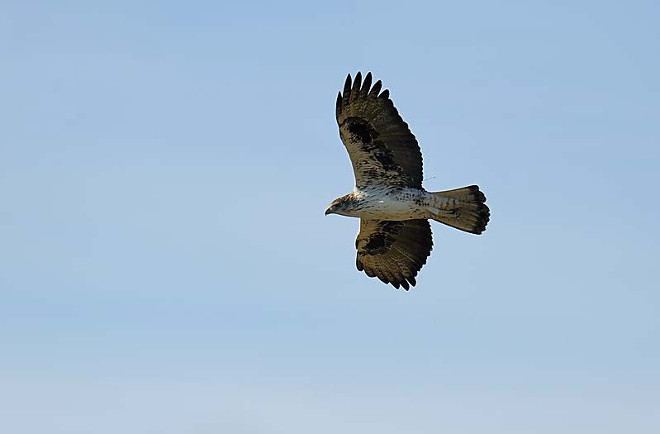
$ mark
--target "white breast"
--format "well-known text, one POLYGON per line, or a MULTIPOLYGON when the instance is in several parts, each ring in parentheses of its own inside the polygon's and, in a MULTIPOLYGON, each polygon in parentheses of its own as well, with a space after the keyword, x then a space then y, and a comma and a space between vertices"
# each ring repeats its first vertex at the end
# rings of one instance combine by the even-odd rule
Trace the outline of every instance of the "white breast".
POLYGON ((428 218, 428 194, 424 190, 414 189, 406 189, 375 188, 355 191, 364 201, 364 205, 358 214, 360 217, 387 220, 403 220, 423 218, 428 218))

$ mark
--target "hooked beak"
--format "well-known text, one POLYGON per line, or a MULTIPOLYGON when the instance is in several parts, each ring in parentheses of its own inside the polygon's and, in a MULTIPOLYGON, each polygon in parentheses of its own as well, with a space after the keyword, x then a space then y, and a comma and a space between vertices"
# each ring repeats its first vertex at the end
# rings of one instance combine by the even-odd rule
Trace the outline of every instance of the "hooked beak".
POLYGON ((327 208, 325 211, 325 216, 330 215, 328 214, 333 214, 333 210, 332 212, 331 208, 327 208))

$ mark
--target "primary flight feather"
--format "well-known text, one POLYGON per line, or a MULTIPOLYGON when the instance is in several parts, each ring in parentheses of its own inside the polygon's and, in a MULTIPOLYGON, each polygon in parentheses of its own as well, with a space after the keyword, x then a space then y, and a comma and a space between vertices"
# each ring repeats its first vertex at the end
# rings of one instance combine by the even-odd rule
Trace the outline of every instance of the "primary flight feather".
POLYGON ((407 290, 416 284, 416 275, 425 263, 433 247, 431 230, 428 218, 467 232, 480 235, 486 228, 491 213, 485 204, 486 198, 476 185, 440 192, 427 192, 423 187, 422 155, 416 139, 393 105, 387 89, 381 92, 382 84, 380 80, 372 85, 372 76, 369 72, 364 79, 359 71, 354 80, 348 75, 342 92, 337 95, 336 116, 341 139, 349 154, 355 177, 355 189, 350 193, 335 200, 326 210, 325 214, 336 214, 360 218, 360 231, 356 240, 357 257, 355 266, 370 277, 378 277, 381 281, 407 290))

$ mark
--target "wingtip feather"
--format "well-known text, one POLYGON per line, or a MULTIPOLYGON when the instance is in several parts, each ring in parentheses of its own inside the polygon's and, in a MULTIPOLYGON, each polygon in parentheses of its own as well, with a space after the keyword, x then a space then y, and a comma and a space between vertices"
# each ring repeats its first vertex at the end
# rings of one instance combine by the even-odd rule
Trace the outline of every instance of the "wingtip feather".
POLYGON ((346 78, 344 85, 344 97, 346 97, 351 94, 350 93, 352 81, 351 74, 349 73, 346 78))
POLYGON ((365 77, 364 82, 362 88, 362 94, 367 95, 371 87, 372 81, 372 73, 368 72, 365 77))
POLYGON ((382 90, 382 81, 380 80, 378 80, 374 85, 369 93, 369 96, 375 97, 379 95, 381 88, 382 90))
POLYGON ((355 92, 359 92, 360 89, 362 84, 362 75, 360 71, 358 71, 353 82, 352 91, 355 92))

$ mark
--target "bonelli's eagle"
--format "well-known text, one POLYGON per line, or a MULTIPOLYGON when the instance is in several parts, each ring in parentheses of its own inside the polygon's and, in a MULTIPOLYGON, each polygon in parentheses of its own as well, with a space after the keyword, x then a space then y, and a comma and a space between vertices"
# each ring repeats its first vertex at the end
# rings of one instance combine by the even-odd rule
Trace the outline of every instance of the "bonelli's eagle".
POLYGON ((348 74, 343 90, 336 99, 336 115, 341 139, 349 154, 355 177, 355 187, 352 192, 333 201, 324 213, 360 218, 360 230, 356 240, 357 255, 356 266, 370 277, 378 277, 382 282, 407 289, 416 284, 415 277, 426 261, 432 249, 432 233, 428 218, 469 233, 480 234, 486 229, 490 214, 485 197, 477 185, 439 192, 427 192, 422 186, 422 157, 418 142, 398 113, 380 80, 372 84, 372 76, 369 72, 364 79, 359 71, 353 81, 348 74))

